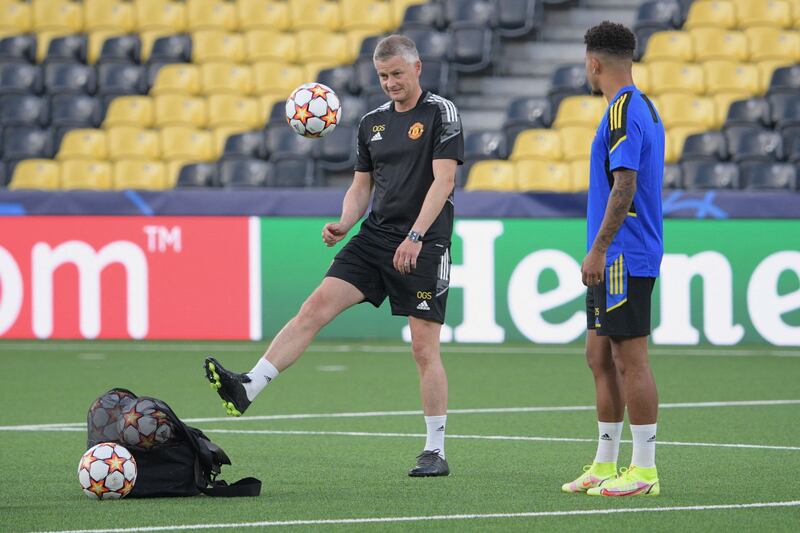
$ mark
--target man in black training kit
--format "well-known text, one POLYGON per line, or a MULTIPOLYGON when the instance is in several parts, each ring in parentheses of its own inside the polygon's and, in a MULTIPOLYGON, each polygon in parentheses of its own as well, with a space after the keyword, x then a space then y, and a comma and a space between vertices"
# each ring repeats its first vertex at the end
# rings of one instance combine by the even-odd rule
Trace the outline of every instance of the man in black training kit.
POLYGON ((439 348, 440 329, 444 321, 450 270, 450 245, 454 216, 453 195, 456 166, 463 161, 463 137, 459 115, 454 103, 420 88, 419 79, 422 67, 414 42, 404 36, 392 35, 379 42, 372 57, 382 88, 391 100, 366 114, 361 120, 358 133, 357 158, 353 182, 345 195, 340 221, 324 225, 321 238, 328 247, 339 243, 366 212, 374 185, 372 209, 356 235, 339 251, 321 284, 303 304, 298 314, 283 327, 250 373, 242 374, 227 371, 214 357, 208 357, 204 365, 207 377, 223 400, 229 414, 240 416, 265 386, 300 357, 321 328, 346 309, 365 300, 378 307, 388 295, 393 315, 407 316, 411 332, 413 356, 419 372, 421 394, 428 439, 409 476, 445 476, 450 473, 444 450, 448 386, 439 348))

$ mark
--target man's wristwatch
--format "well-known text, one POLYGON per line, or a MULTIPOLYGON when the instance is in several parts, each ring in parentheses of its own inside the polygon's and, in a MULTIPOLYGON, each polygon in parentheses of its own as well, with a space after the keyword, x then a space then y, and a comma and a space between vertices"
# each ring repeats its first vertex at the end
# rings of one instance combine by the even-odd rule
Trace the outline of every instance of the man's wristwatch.
POLYGON ((411 230, 407 235, 407 239, 415 243, 420 241, 422 237, 423 236, 419 233, 413 230, 411 230))

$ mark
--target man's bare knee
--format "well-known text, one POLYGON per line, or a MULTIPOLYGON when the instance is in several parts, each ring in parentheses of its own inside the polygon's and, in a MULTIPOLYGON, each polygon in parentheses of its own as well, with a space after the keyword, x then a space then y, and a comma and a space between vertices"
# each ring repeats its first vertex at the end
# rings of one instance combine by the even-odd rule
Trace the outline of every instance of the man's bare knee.
POLYGON ((304 302, 294 320, 302 327, 307 328, 320 328, 333 318, 330 316, 331 312, 330 308, 331 306, 326 297, 319 292, 321 291, 315 291, 304 302))

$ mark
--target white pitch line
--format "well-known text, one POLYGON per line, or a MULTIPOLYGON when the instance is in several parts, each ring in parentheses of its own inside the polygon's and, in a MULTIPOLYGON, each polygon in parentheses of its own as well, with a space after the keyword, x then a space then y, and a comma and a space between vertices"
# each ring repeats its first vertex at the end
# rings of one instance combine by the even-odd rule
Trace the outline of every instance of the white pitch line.
MULTIPOLYGON (((188 418, 183 421, 190 423, 228 422, 239 423, 261 421, 350 418, 361 418, 395 416, 418 416, 424 413, 418 410, 406 410, 404 411, 381 411, 359 412, 329 413, 306 413, 250 416, 242 418, 227 417, 188 418)), ((593 405, 581 406, 545 406, 490 408, 450 409, 447 414, 498 414, 548 412, 569 412, 592 411, 597 408, 593 405)), ((800 404, 800 400, 795 399, 787 400, 763 400, 729 401, 666 403, 658 405, 660 409, 687 408, 770 406, 795 405, 800 404)), ((66 423, 32 424, 12 426, 0 426, 0 431, 36 431, 42 429, 84 427, 84 422, 66 423)))
POLYGON ((55 531, 49 533, 130 533, 200 529, 225 529, 286 526, 361 524, 418 522, 499 519, 559 517, 570 516, 605 515, 629 513, 644 513, 727 510, 794 507, 800 506, 800 500, 786 501, 688 506, 603 509, 506 513, 435 515, 359 518, 292 520, 282 520, 232 523, 172 525, 125 528, 70 530, 55 531))

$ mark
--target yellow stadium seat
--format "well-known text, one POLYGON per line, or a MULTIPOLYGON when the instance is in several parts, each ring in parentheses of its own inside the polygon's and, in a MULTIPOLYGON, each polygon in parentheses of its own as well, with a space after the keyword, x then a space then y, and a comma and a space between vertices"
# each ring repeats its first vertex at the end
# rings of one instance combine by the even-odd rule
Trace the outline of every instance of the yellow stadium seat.
POLYGON ((743 61, 747 60, 748 52, 748 41, 744 33, 736 31, 729 31, 724 29, 703 27, 694 29, 690 31, 694 44, 696 61, 721 60, 743 61))
POLYGON ((232 135, 253 129, 253 128, 243 124, 237 125, 226 125, 217 127, 212 130, 213 139, 214 157, 217 158, 221 157, 224 151, 225 144, 228 138, 232 135))
POLYGON ((793 0, 792 4, 793 18, 793 28, 800 31, 800 0, 793 0))
POLYGON ((158 132, 154 130, 125 126, 117 126, 107 129, 108 148, 109 152, 109 158, 113 160, 134 158, 149 159, 158 158, 161 153, 160 138, 158 132))
POLYGON ((57 29, 55 30, 41 30, 36 32, 36 41, 37 39, 36 54, 37 62, 42 62, 46 56, 49 46, 50 41, 56 38, 72 34, 71 30, 57 29))
POLYGON ((186 6, 187 26, 190 31, 194 31, 208 29, 213 29, 225 31, 232 31, 237 29, 238 23, 235 3, 219 0, 186 0, 186 6))
POLYGON ((674 163, 678 161, 682 153, 685 140, 688 136, 705 131, 705 128, 693 126, 681 126, 668 129, 666 133, 665 142, 665 163, 674 163))
POLYGON ((166 174, 166 189, 174 188, 177 182, 181 168, 186 165, 195 162, 191 160, 178 159, 165 162, 166 174))
POLYGON ((649 70, 647 64, 641 63, 633 63, 632 68, 632 76, 635 86, 642 92, 649 93, 651 88, 649 70))
POLYGON ((297 66, 278 62, 260 62, 253 65, 253 70, 255 89, 255 94, 276 93, 282 93, 286 99, 293 90, 304 82, 304 76, 303 69, 297 66))
POLYGON ((359 29, 375 30, 376 34, 391 30, 394 26, 394 22, 391 15, 391 7, 389 3, 381 1, 369 0, 340 0, 341 10, 342 29, 347 31, 359 29))
POLYGON ((310 62, 303 65, 304 76, 306 80, 316 80, 319 74, 322 70, 329 69, 341 65, 342 62, 327 60, 328 61, 310 62))
POLYGON ((150 92, 152 95, 175 94, 197 95, 201 93, 201 83, 200 68, 194 65, 184 64, 176 64, 162 66, 157 74, 152 88, 150 92))
POLYGON ((562 100, 558 108, 553 127, 558 128, 568 126, 586 126, 596 128, 608 106, 606 102, 602 97, 588 96, 571 96, 562 100))
POLYGON ((208 99, 208 126, 212 128, 217 126, 236 125, 242 125, 248 128, 255 128, 264 125, 259 112, 258 99, 230 94, 211 95, 208 99))
POLYGON ((694 126, 712 128, 715 123, 715 104, 712 98, 680 93, 668 93, 661 95, 658 99, 658 111, 664 123, 665 128, 670 128, 678 126, 694 126))
POLYGON ((206 126, 208 119, 205 99, 198 97, 192 97, 184 95, 172 94, 168 94, 155 97, 155 119, 156 127, 175 126, 183 126, 201 128, 206 126))
POLYGON ((54 190, 60 188, 60 167, 58 163, 52 160, 44 159, 28 159, 19 162, 15 168, 12 180, 9 185, 9 189, 37 189, 54 190))
POLYGON ((576 160, 570 163, 571 189, 575 192, 580 192, 588 190, 590 178, 590 159, 582 159, 580 160, 576 160))
POLYGON ((757 62, 768 60, 782 60, 788 63, 793 62, 800 62, 800 32, 794 31, 782 31, 776 28, 763 27, 748 28, 745 32, 749 43, 750 57, 750 61, 757 62))
POLYGON ((2 0, 0 3, 0 30, 12 33, 26 33, 32 28, 32 17, 30 4, 22 1, 14 0, 2 0))
POLYGON ((668 92, 684 92, 692 94, 699 94, 703 93, 705 89, 704 72, 702 67, 698 65, 687 63, 660 61, 649 64, 650 84, 650 91, 657 95, 668 92))
POLYGON ((355 30, 351 30, 346 33, 348 61, 354 61, 360 53, 362 43, 366 38, 380 34, 382 32, 371 29, 357 29, 355 30))
POLYGON ((790 28, 793 22, 792 11, 792 6, 788 0, 732 0, 736 7, 738 26, 741 28, 748 28, 760 26, 770 26, 778 28, 790 28))
POLYGON ((107 141, 105 131, 98 129, 75 129, 66 133, 61 143, 57 157, 58 160, 79 159, 105 160, 108 156, 107 141))
POLYGON ((238 12, 239 26, 241 30, 247 31, 256 29, 275 30, 281 31, 290 28, 290 21, 288 4, 283 2, 273 2, 262 0, 238 0, 236 4, 238 12))
POLYGON ((122 32, 132 32, 136 27, 133 5, 130 3, 117 0, 84 0, 85 28, 90 31, 97 30, 116 30, 122 32))
POLYGON ((106 128, 118 126, 129 126, 141 128, 148 128, 153 126, 155 121, 155 117, 153 101, 150 97, 144 96, 121 96, 113 99, 110 104, 103 125, 106 128))
POLYGON ((392 22, 393 26, 400 26, 403 21, 406 9, 410 6, 425 3, 425 0, 390 0, 392 15, 392 22))
POLYGON ((713 94, 724 92, 729 92, 742 91, 752 95, 757 94, 759 90, 759 75, 758 68, 752 64, 731 62, 729 61, 710 61, 703 64, 707 86, 707 94, 713 94))
POLYGON ((752 95, 739 91, 727 92, 715 94, 711 97, 715 104, 715 123, 713 127, 715 129, 721 128, 725 121, 731 104, 735 101, 749 98, 752 95))
POLYGON ((201 66, 202 90, 205 95, 218 94, 225 94, 248 95, 252 93, 253 87, 253 78, 250 66, 230 63, 206 63, 201 66))
POLYGON ((73 33, 80 32, 83 28, 84 23, 83 18, 83 4, 66 0, 35 0, 32 2, 33 16, 33 26, 37 31, 44 30, 58 30, 73 33))
POLYGON ((655 33, 649 38, 643 59, 645 62, 662 60, 691 61, 694 59, 694 51, 692 39, 689 33, 681 31, 660 31, 655 33))
POLYGON ((117 161, 114 165, 113 174, 113 188, 117 190, 129 189, 140 190, 160 190, 167 188, 167 177, 164 163, 158 160, 141 160, 135 159, 131 160, 130 159, 117 161))
POLYGON ((562 157, 561 138, 558 131, 554 129, 549 129, 540 128, 534 129, 522 130, 516 138, 513 149, 510 156, 510 160, 535 159, 559 161, 562 157))
POLYGON ((573 126, 571 127, 564 127, 559 129, 559 133, 561 137, 562 154, 565 161, 589 158, 596 131, 596 127, 589 127, 573 126))
POLYGON ((160 38, 166 36, 172 35, 176 34, 175 30, 161 28, 157 29, 152 29, 140 31, 139 34, 141 45, 141 49, 140 54, 142 63, 146 62, 150 57, 155 41, 160 38))
POLYGON ((174 33, 181 32, 186 29, 186 21, 185 6, 183 2, 168 0, 135 0, 135 8, 137 24, 139 30, 168 30, 174 33))
POLYGON ((516 163, 517 190, 524 192, 566 192, 572 190, 572 181, 570 175, 570 165, 565 163, 533 160, 524 160, 516 163))
POLYGON ((331 32, 320 30, 304 30, 297 32, 297 40, 298 62, 303 63, 314 61, 316 62, 329 61, 336 63, 342 63, 348 60, 348 53, 347 40, 344 34, 331 32), (320 45, 324 42, 324 46, 320 45))
POLYGON ((758 94, 763 94, 767 92, 774 72, 778 67, 790 66, 797 62, 782 60, 767 60, 758 62, 756 65, 759 71, 759 90, 758 94))
POLYGON ((341 25, 339 3, 319 0, 290 0, 289 5, 290 23, 293 30, 307 30, 311 29, 333 31, 340 29, 341 25))
POLYGON ((693 2, 690 7, 686 21, 684 25, 684 29, 692 29, 702 27, 709 27, 727 29, 735 28, 737 24, 736 13, 736 8, 732 2, 725 0, 703 0, 693 2))
POLYGON ((70 160, 61 163, 61 185, 63 189, 85 189, 106 190, 111 189, 112 181, 112 168, 110 163, 105 161, 77 160, 70 160))
POLYGON ((517 190, 515 164, 511 162, 499 160, 487 160, 477 162, 471 167, 465 189, 467 191, 475 191, 479 190, 511 192, 517 190))
POLYGON ((286 62, 292 62, 296 60, 296 42, 294 33, 273 31, 264 29, 249 30, 245 35, 245 44, 247 55, 247 61, 252 63, 267 60, 286 62))
POLYGON ((192 33, 192 58, 193 62, 198 63, 217 61, 239 63, 244 61, 246 56, 243 35, 236 33, 232 33, 216 30, 203 30, 192 33))
POLYGON ((212 144, 212 139, 209 131, 179 126, 164 127, 161 131, 161 141, 163 153, 163 157, 170 160, 175 159, 193 159, 199 161, 204 161, 211 160, 215 154, 212 144))
POLYGON ((264 94, 258 97, 259 112, 259 116, 263 123, 268 122, 274 105, 279 102, 283 105, 287 99, 288 95, 281 93, 274 93, 272 94, 264 94))

